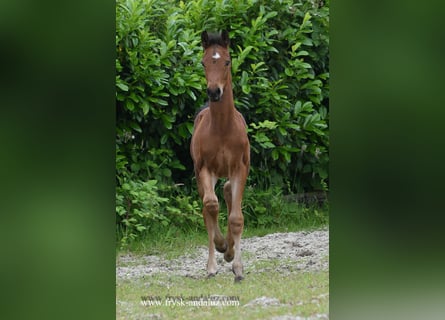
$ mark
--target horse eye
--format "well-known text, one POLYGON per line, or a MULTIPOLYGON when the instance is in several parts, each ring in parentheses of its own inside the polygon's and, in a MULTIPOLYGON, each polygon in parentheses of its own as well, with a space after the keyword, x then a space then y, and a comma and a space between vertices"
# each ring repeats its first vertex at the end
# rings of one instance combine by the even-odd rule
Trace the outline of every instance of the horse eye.
POLYGON ((227 66, 232 62, 229 60, 225 62, 225 66, 227 66))

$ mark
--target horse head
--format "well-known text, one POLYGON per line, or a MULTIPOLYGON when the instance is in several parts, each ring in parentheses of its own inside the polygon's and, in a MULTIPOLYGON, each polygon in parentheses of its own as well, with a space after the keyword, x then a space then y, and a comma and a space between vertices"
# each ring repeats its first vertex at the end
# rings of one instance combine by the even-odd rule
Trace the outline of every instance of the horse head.
POLYGON ((207 93, 210 101, 217 102, 221 100, 227 83, 231 83, 231 75, 230 66, 231 62, 229 50, 229 45, 230 43, 228 31, 224 31, 221 33, 209 33, 205 30, 201 35, 202 44, 204 51, 202 62, 201 62, 204 67, 207 84, 207 93))

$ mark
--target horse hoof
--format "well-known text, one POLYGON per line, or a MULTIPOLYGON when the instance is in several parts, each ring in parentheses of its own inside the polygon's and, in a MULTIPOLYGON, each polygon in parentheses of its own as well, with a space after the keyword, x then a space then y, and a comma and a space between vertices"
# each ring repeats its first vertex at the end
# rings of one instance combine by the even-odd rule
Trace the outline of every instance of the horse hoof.
POLYGON ((221 253, 225 253, 228 247, 227 241, 224 241, 223 245, 221 246, 219 246, 215 244, 217 246, 215 246, 217 251, 221 253))
POLYGON ((224 255, 224 258, 226 262, 230 262, 234 259, 234 255, 233 253, 229 253, 227 250, 224 255))
POLYGON ((242 276, 236 276, 234 280, 235 283, 239 283, 245 278, 242 276))

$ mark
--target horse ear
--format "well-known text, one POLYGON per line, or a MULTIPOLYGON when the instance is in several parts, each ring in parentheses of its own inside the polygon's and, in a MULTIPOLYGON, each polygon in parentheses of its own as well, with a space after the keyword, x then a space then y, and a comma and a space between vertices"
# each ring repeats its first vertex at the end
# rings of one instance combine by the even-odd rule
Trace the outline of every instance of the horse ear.
POLYGON ((221 38, 223 42, 225 47, 228 48, 230 44, 229 34, 227 30, 223 30, 221 34, 221 38))
POLYGON ((203 31, 201 35, 201 39, 203 48, 206 49, 209 45, 209 39, 207 31, 203 31))

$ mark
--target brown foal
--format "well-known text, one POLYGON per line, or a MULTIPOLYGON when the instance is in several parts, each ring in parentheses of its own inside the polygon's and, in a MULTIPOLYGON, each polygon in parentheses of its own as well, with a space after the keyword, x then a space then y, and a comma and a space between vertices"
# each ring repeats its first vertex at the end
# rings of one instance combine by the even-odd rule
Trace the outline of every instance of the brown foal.
POLYGON ((250 164, 250 145, 248 140, 245 120, 241 114, 235 109, 232 90, 231 63, 229 51, 229 37, 228 32, 224 31, 220 34, 208 34, 205 30, 201 36, 202 44, 204 51, 202 62, 207 82, 208 105, 195 117, 194 128, 190 149, 194 164, 195 175, 197 180, 198 191, 203 203, 203 215, 209 241, 209 253, 207 265, 207 273, 209 277, 214 276, 217 271, 215 249, 224 254, 224 259, 228 262, 233 261, 232 268, 237 282, 243 279, 243 268, 241 257, 240 241, 244 225, 244 219, 241 206, 242 199, 250 164), (224 185, 224 197, 228 210, 228 229, 226 239, 221 233, 218 223, 219 202, 214 189, 219 178, 229 178, 224 185))

